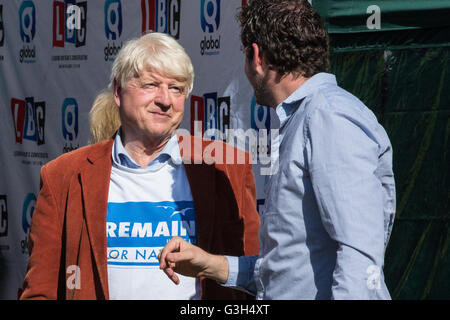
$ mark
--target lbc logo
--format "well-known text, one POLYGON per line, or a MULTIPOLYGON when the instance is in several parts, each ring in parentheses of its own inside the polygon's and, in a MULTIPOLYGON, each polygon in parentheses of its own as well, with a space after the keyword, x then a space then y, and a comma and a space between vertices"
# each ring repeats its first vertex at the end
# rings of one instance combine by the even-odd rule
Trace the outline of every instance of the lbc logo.
POLYGON ((142 34, 146 34, 148 31, 166 33, 172 36, 176 39, 179 39, 180 33, 180 22, 181 0, 141 0, 142 22, 142 34))
POLYGON ((53 47, 64 47, 66 42, 73 44, 77 47, 84 46, 86 43, 87 21, 87 1, 77 3, 75 0, 55 1, 53 3, 53 47))
POLYGON ((192 95, 190 100, 191 122, 191 134, 194 134, 195 130, 194 125, 196 121, 200 121, 204 132, 211 129, 215 131, 218 136, 213 135, 209 138, 213 139, 226 140, 226 130, 230 128, 230 121, 231 101, 230 96, 218 97, 217 92, 203 94, 204 97, 192 95))
POLYGON ((16 143, 22 144, 23 139, 34 141, 39 145, 45 144, 45 101, 35 101, 33 97, 28 97, 24 100, 13 98, 11 100, 11 110, 13 118, 15 131, 15 137, 16 143))

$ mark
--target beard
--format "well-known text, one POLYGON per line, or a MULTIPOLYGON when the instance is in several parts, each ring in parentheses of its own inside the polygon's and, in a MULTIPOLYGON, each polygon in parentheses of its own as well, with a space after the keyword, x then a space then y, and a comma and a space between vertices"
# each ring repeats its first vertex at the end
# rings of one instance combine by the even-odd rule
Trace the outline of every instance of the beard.
POLYGON ((267 83, 267 79, 263 77, 257 76, 254 77, 253 86, 255 99, 256 103, 262 106, 264 106, 271 107, 270 103, 269 94, 269 88, 267 83))

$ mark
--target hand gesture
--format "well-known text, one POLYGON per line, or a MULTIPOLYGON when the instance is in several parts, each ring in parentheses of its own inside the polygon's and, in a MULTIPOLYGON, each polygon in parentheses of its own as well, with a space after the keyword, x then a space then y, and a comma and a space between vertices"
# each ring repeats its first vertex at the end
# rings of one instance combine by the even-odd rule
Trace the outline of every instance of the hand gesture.
POLYGON ((160 267, 175 284, 179 284, 180 280, 176 273, 186 276, 195 277, 206 277, 221 282, 226 282, 228 277, 228 260, 223 256, 213 255, 208 253, 200 248, 187 242, 179 237, 173 237, 166 245, 158 256, 160 263, 160 267))

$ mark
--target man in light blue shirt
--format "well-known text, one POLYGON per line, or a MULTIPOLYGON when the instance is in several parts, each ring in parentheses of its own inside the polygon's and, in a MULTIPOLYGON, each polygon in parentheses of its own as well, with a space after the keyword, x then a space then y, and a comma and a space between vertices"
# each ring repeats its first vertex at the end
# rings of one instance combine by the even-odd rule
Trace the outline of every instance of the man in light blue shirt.
POLYGON ((247 291, 255 295, 257 299, 391 299, 383 276, 384 256, 395 216, 395 186, 392 168, 392 149, 388 136, 371 111, 358 99, 338 86, 334 76, 326 72, 328 65, 328 38, 320 18, 307 1, 295 0, 270 1, 266 0, 252 0, 240 13, 242 44, 246 55, 245 72, 254 89, 257 103, 275 108, 280 121, 280 138, 278 157, 279 169, 266 181, 265 192, 266 196, 265 207, 261 214, 260 251, 258 256, 238 257, 211 255, 177 238, 171 240, 160 255, 161 267, 174 282, 179 282, 176 273, 193 276, 205 276, 228 286, 247 291))

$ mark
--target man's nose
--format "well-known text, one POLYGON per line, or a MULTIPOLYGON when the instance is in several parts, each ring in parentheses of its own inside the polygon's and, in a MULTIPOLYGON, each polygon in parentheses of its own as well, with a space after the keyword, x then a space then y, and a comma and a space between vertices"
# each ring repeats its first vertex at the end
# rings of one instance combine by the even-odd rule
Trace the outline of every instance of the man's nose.
POLYGON ((167 108, 170 107, 171 103, 171 99, 168 87, 164 86, 159 86, 157 93, 155 97, 155 104, 163 108, 167 108))

